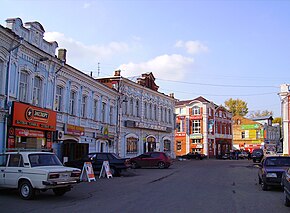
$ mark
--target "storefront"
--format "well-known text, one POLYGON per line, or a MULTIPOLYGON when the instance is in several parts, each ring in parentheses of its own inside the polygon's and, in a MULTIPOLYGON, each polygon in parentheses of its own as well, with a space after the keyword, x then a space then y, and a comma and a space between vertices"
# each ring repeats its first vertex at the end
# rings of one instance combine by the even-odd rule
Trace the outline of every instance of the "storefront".
POLYGON ((41 108, 22 103, 17 102, 13 102, 12 111, 11 125, 8 126, 8 131, 7 146, 8 150, 15 149, 31 149, 35 150, 46 149, 52 149, 52 134, 56 129, 56 112, 51 110, 41 108))

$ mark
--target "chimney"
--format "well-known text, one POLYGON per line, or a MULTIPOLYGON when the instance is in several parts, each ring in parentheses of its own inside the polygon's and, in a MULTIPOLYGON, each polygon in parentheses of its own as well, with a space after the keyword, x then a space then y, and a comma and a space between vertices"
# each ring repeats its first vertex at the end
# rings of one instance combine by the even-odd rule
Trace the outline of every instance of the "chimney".
POLYGON ((114 76, 121 76, 121 70, 116 70, 114 76))
POLYGON ((174 98, 174 93, 170 93, 169 96, 172 98, 174 98))
POLYGON ((67 50, 65 49, 59 49, 58 52, 58 59, 59 59, 64 62, 66 62, 66 56, 67 50))

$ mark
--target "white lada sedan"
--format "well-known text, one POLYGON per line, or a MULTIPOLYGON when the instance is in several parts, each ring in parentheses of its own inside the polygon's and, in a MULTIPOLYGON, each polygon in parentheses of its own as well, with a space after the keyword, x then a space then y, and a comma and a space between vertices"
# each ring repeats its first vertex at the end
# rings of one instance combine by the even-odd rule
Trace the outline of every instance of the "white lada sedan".
POLYGON ((18 152, 7 152, 3 154, 0 154, 0 187, 5 188, 18 189, 20 194, 21 198, 28 200, 29 199, 34 199, 36 191, 45 191, 49 189, 52 189, 56 196, 61 196, 71 189, 73 185, 80 182, 80 178, 81 170, 76 168, 72 168, 63 166, 59 159, 54 153, 48 152, 33 152, 22 151, 18 152))

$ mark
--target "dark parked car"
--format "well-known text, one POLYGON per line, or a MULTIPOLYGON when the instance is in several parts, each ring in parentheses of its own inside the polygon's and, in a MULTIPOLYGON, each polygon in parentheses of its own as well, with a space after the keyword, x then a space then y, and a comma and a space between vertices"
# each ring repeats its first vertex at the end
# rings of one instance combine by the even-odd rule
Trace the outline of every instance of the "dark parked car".
POLYGON ((166 153, 162 152, 148 152, 132 158, 129 161, 131 165, 132 168, 151 167, 157 167, 161 169, 166 168, 167 168, 172 164, 171 159, 166 153))
POLYGON ((289 166, 290 168, 290 156, 268 156, 264 158, 259 166, 258 176, 259 184, 261 184, 262 190, 267 191, 269 186, 281 186, 281 183, 282 175, 289 166))
POLYGON ((263 151, 263 149, 254 149, 251 155, 252 158, 254 163, 258 162, 262 162, 260 161, 262 160, 264 156, 263 151))
POLYGON ((103 161, 109 161, 109 164, 111 172, 113 176, 119 176, 123 170, 126 170, 130 166, 128 162, 128 159, 119 157, 117 154, 113 153, 89 153, 89 154, 78 160, 69 161, 65 163, 66 166, 79 168, 82 169, 84 164, 84 162, 91 162, 94 170, 94 172, 100 171, 102 167, 103 163, 103 161))
POLYGON ((281 184, 284 190, 284 205, 288 207, 290 207, 290 166, 289 169, 288 167, 284 173, 283 172, 281 184))
POLYGON ((194 153, 189 153, 185 155, 180 156, 179 158, 188 159, 197 159, 201 160, 207 157, 206 156, 205 154, 201 154, 201 153, 196 152, 194 153))

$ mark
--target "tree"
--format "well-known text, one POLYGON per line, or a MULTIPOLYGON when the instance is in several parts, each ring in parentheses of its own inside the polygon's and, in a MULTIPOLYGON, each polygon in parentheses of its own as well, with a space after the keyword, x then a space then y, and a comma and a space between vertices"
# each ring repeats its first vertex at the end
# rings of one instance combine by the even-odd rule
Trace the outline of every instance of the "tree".
POLYGON ((248 109, 247 104, 245 101, 238 99, 234 99, 230 98, 229 100, 225 101, 225 106, 233 115, 234 116, 238 115, 240 116, 244 116, 248 113, 248 109))
POLYGON ((282 118, 281 117, 277 117, 273 119, 272 123, 279 123, 281 126, 282 122, 282 118))
POLYGON ((266 110, 262 111, 258 110, 253 112, 252 112, 249 117, 252 118, 260 117, 269 116, 273 116, 273 112, 271 111, 266 110))

